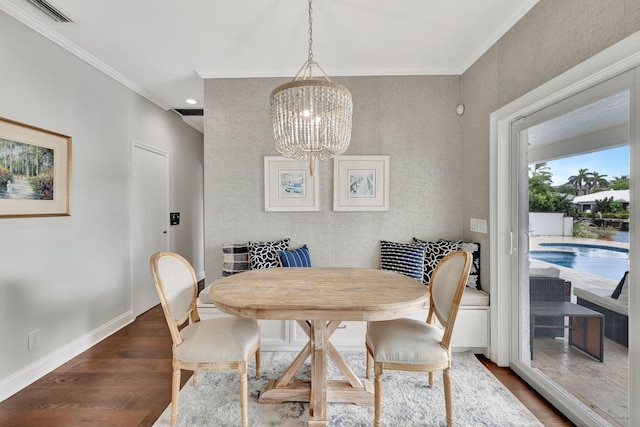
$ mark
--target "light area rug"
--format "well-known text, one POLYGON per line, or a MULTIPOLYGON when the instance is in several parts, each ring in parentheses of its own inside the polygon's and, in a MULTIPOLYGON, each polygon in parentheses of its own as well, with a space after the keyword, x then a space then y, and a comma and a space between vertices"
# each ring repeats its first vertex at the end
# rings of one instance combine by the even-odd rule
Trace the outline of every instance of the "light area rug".
MULTIPOLYGON (((452 365, 452 387, 454 424, 461 426, 538 426, 542 425, 477 359, 471 352, 454 353, 452 365)), ((428 388, 428 374, 412 373, 397 371, 384 371, 383 379, 382 425, 395 427, 416 426, 446 426, 442 373, 435 373, 434 389, 428 388)), ((180 391, 177 426, 241 426, 239 383, 237 371, 201 371, 197 387, 191 380, 180 391)), ((248 379, 249 401, 248 414, 250 426, 278 426, 289 427, 306 426, 308 419, 308 403, 259 404, 257 400, 261 389, 269 380, 278 378, 297 354, 292 352, 262 352, 262 375, 260 379, 255 379, 255 365, 253 360, 250 366, 248 379)), ((352 404, 328 403, 327 408, 327 426, 353 427, 373 425, 373 406, 359 406, 352 404)), ((363 379, 365 374, 365 352, 350 352, 342 354, 356 374, 363 379)), ((155 423, 154 427, 169 426, 170 405, 155 423)), ((329 378, 342 379, 341 374, 329 360, 329 378)), ((295 378, 309 378, 310 369, 308 360, 295 378)))

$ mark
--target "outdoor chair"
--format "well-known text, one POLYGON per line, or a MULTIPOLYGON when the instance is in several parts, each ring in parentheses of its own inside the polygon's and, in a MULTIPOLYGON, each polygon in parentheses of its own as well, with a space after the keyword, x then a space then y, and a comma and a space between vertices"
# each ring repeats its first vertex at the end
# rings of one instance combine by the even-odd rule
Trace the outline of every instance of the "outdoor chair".
MULTIPOLYGON (((571 300, 571 282, 559 277, 530 275, 529 279, 530 301, 567 302, 571 300)), ((539 328, 534 332, 535 338, 564 338, 564 327, 565 320, 563 316, 539 319, 540 324, 551 326, 556 324, 560 328, 539 328)))

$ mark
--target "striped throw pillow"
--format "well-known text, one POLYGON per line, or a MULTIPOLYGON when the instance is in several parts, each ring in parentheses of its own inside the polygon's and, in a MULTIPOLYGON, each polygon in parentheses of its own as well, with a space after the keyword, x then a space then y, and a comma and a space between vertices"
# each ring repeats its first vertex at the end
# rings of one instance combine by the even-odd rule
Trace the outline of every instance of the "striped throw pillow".
POLYGON ((419 280, 423 279, 424 264, 425 248, 425 244, 410 244, 398 243, 387 241, 381 241, 381 269, 395 272, 419 280))
POLYGON ((278 251, 278 255, 280 259, 281 263, 283 267, 311 267, 311 264, 309 252, 307 245, 305 244, 300 248, 292 250, 284 251, 278 251))
POLYGON ((223 255, 223 263, 222 276, 225 277, 241 272, 249 270, 249 247, 247 243, 240 244, 228 243, 222 243, 223 255))

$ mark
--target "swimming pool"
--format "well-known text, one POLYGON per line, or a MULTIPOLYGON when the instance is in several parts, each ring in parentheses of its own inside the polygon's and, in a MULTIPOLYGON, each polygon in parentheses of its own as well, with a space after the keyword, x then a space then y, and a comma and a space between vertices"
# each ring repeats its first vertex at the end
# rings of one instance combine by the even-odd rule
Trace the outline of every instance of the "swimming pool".
POLYGON ((625 271, 629 271, 629 258, 627 249, 614 248, 602 246, 559 243, 557 244, 549 243, 540 245, 554 249, 547 251, 531 251, 529 254, 531 258, 582 271, 617 280, 621 279, 625 271))

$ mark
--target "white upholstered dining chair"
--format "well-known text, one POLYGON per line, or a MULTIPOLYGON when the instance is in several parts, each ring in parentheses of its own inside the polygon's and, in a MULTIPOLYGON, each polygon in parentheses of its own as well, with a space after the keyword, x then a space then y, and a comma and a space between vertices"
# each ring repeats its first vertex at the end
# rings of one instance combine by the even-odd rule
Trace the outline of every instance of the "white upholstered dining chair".
POLYGON ((197 385, 197 374, 199 370, 236 369, 240 377, 240 396, 243 427, 248 426, 248 403, 247 366, 249 358, 254 354, 256 359, 256 376, 260 378, 260 341, 259 326, 256 320, 232 317, 225 317, 200 321, 196 306, 197 290, 197 281, 192 267, 186 259, 176 253, 168 252, 159 252, 152 255, 150 262, 151 271, 173 342, 171 424, 175 424, 177 417, 178 396, 180 387, 181 369, 193 370, 194 385, 197 385), (187 322, 186 326, 180 327, 187 322))
POLYGON ((451 387, 450 377, 451 361, 450 341, 458 309, 469 273, 472 261, 471 253, 463 251, 456 251, 445 256, 437 265, 430 279, 430 292, 429 311, 426 321, 405 318, 387 321, 369 322, 367 327, 366 342, 367 358, 366 377, 370 379, 371 362, 373 361, 375 374, 374 387, 375 399, 374 426, 379 427, 381 421, 382 387, 381 379, 384 369, 429 373, 429 387, 434 387, 433 371, 443 371, 447 426, 453 426, 451 387), (442 327, 435 324, 436 318, 442 327))

